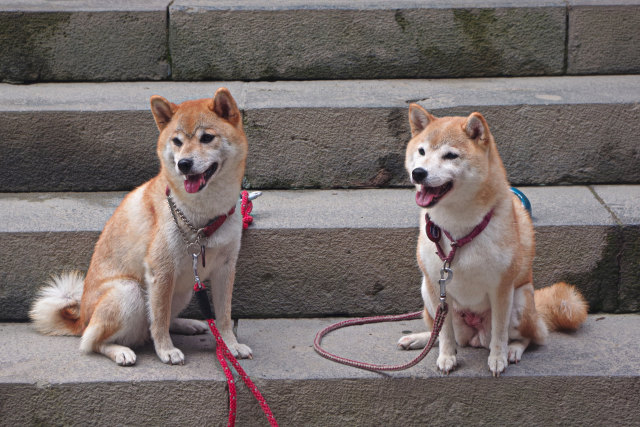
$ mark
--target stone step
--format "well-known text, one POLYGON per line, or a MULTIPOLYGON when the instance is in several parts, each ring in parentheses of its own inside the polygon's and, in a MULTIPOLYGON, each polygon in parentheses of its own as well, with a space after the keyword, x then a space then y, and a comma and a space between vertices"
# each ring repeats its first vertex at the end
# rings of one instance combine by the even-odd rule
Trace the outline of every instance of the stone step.
POLYGON ((0 192, 38 191, 106 191, 131 189, 155 175, 158 169, 156 154, 157 129, 149 110, 149 96, 159 94, 174 102, 210 96, 222 85, 229 87, 244 113, 245 128, 250 144, 247 172, 248 185, 254 188, 313 188, 403 186, 409 184, 404 167, 404 149, 410 137, 407 115, 409 102, 417 102, 438 115, 467 115, 477 110, 485 115, 495 136, 511 181, 514 185, 561 184, 640 184, 640 156, 636 123, 640 123, 640 75, 482 79, 280 82, 217 82, 173 83, 166 82, 41 84, 26 86, 0 85, 0 147, 0 192))
MULTIPOLYGON (((437 347, 419 364, 408 370, 381 375, 336 364, 318 356, 311 347, 317 331, 338 319, 299 319, 239 320, 238 339, 252 348, 255 359, 240 362, 263 394, 281 426, 376 425, 587 425, 598 419, 612 425, 635 425, 640 417, 640 368, 637 357, 637 343, 640 339, 640 315, 590 315, 582 327, 574 334, 552 333, 546 345, 525 352, 519 364, 510 366, 500 378, 492 378, 487 368, 487 349, 458 348, 459 368, 446 376, 438 374, 435 364, 437 347)), ((103 356, 80 354, 78 337, 46 337, 35 332, 30 324, 0 323, 0 390, 3 425, 78 424, 115 425, 224 425, 228 398, 224 376, 217 363, 212 335, 173 336, 174 344, 186 354, 185 366, 169 366, 161 363, 149 344, 137 351, 137 364, 131 367, 119 367, 103 356)), ((343 356, 376 363, 404 363, 418 353, 398 351, 394 346, 401 334, 426 330, 421 320, 347 328, 330 334, 322 343, 327 350, 343 356)), ((237 425, 249 426, 267 425, 258 405, 238 378, 237 425)))
MULTIPOLYGON (((233 297, 233 312, 235 317, 305 317, 399 313, 421 309, 420 275, 415 258, 419 213, 414 201, 414 191, 407 189, 378 189, 374 190, 268 191, 254 203, 255 221, 243 237, 233 297)), ((521 188, 531 200, 537 239, 537 255, 534 261, 534 284, 540 288, 561 280, 577 285, 588 300, 593 311, 626 312, 640 310, 640 186, 601 186, 533 187, 521 188)), ((51 274, 74 269, 86 271, 94 245, 106 221, 122 198, 123 193, 16 193, 0 195, 0 258, 3 267, 0 276, 0 320, 25 320, 36 291, 51 274)), ((198 310, 192 307, 187 314, 197 316, 198 310)))
POLYGON ((588 0, 481 0, 396 1, 392 4, 383 0, 252 0, 240 2, 229 0, 120 0, 105 2, 94 0, 59 1, 35 0, 0 0, 0 81, 19 82, 64 81, 191 80, 280 80, 456 77, 640 73, 640 38, 637 29, 640 25, 640 0, 610 0, 603 2, 588 0))
POLYGON ((89 81, 166 80, 170 74, 169 53, 167 43, 168 14, 167 9, 170 0, 73 0, 54 1, 42 0, 0 0, 0 82, 89 81))

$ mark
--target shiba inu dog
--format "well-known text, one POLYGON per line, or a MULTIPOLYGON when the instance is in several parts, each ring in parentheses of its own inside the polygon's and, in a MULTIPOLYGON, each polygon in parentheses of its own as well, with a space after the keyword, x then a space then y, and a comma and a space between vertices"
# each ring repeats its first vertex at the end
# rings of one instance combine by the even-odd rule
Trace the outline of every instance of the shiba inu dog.
POLYGON ((120 365, 133 365, 137 356, 131 348, 152 339, 157 355, 166 364, 184 364, 184 355, 172 342, 169 331, 180 334, 202 334, 210 330, 205 322, 177 317, 191 299, 194 280, 192 253, 199 253, 199 274, 202 279, 209 279, 217 325, 224 340, 233 354, 242 358, 252 357, 251 348, 239 343, 232 331, 231 304, 236 262, 240 246, 242 219, 240 214, 233 214, 240 192, 248 149, 248 143, 242 127, 241 113, 228 90, 220 87, 212 98, 188 101, 176 105, 159 96, 151 97, 151 109, 160 134, 156 145, 162 168, 157 176, 129 193, 108 221, 96 245, 86 277, 74 272, 55 277, 43 290, 30 311, 30 316, 39 332, 54 335, 82 335, 80 347, 81 351, 102 353, 120 365), (203 226, 210 232, 212 223, 218 227, 212 234, 202 231, 203 226), (188 243, 197 250, 190 254, 187 249, 188 243))
MULTIPOLYGON (((518 198, 511 193, 505 170, 486 120, 477 112, 467 117, 435 117, 418 105, 413 103, 408 110, 412 137, 407 147, 405 166, 417 190, 416 203, 422 208, 417 257, 423 276, 421 291, 425 306, 424 320, 431 329, 440 295, 439 279, 448 274, 447 267, 454 273, 445 287, 450 308, 439 337, 438 368, 446 374, 456 367, 456 345, 489 348, 488 361, 489 369, 495 377, 503 372, 509 363, 517 363, 530 342, 543 344, 549 329, 576 329, 587 317, 587 303, 572 286, 561 283, 534 292, 532 280, 532 264, 535 250, 534 233, 531 219, 518 198)), ((424 348, 430 337, 430 332, 402 336, 398 343, 400 349, 424 348)))

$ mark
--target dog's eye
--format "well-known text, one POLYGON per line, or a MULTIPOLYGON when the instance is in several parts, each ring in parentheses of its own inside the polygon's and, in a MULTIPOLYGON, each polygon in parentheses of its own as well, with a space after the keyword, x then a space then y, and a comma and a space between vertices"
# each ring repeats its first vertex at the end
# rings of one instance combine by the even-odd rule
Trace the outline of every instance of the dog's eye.
POLYGON ((425 150, 423 148, 419 148, 419 150, 418 151, 421 156, 424 156, 425 154, 425 150))
POLYGON ((177 138, 173 138, 172 141, 173 142, 175 146, 179 147, 182 146, 183 143, 182 142, 179 138, 175 137, 177 138))
POLYGON ((451 152, 447 152, 443 157, 443 159, 448 160, 452 160, 458 158, 459 156, 458 154, 451 152))
POLYGON ((202 143, 208 143, 214 140, 214 135, 213 135, 205 133, 201 136, 200 141, 202 143))

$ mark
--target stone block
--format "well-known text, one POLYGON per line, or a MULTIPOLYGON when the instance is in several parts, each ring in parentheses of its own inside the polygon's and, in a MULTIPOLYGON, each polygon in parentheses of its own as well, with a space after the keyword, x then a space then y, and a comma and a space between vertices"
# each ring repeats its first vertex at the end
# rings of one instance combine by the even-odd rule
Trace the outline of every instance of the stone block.
POLYGON ((171 3, 169 41, 173 67, 173 78, 177 80, 221 79, 226 80, 293 80, 449 77, 547 75, 562 74, 564 65, 565 7, 564 2, 546 2, 541 5, 532 1, 516 4, 510 1, 492 1, 477 3, 466 1, 456 1, 447 5, 442 2, 426 5, 408 1, 396 2, 391 9, 388 3, 378 0, 364 3, 323 1, 313 3, 252 1, 243 3, 207 0, 179 0, 171 3))
POLYGON ((640 7, 640 3, 636 0, 619 0, 609 1, 587 0, 570 0, 568 10, 568 55, 567 74, 622 74, 626 73, 635 74, 640 73, 640 7))
POLYGON ((84 0, 73 2, 50 2, 42 0, 29 0, 25 1, 1 0, 0 5, 0 81, 16 83, 51 81, 102 81, 157 80, 167 79, 170 73, 168 60, 167 39, 167 12, 168 0, 132 1, 101 2, 93 0, 84 0))

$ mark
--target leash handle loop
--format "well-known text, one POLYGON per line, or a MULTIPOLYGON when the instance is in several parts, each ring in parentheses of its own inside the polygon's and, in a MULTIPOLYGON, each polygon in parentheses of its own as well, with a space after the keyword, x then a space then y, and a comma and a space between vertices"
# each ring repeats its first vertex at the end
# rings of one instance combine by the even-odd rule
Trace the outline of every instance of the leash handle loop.
POLYGON ((437 308, 433 328, 428 342, 420 354, 413 360, 407 363, 398 365, 381 365, 368 363, 354 360, 335 355, 325 350, 321 346, 322 337, 335 330, 348 326, 395 321, 419 319, 422 315, 422 311, 414 312, 401 315, 379 316, 350 319, 333 324, 323 329, 317 333, 314 342, 314 350, 321 356, 329 360, 349 366, 370 371, 398 371, 407 369, 419 363, 429 352, 435 343, 438 337, 448 311, 448 306, 444 300, 437 308))

